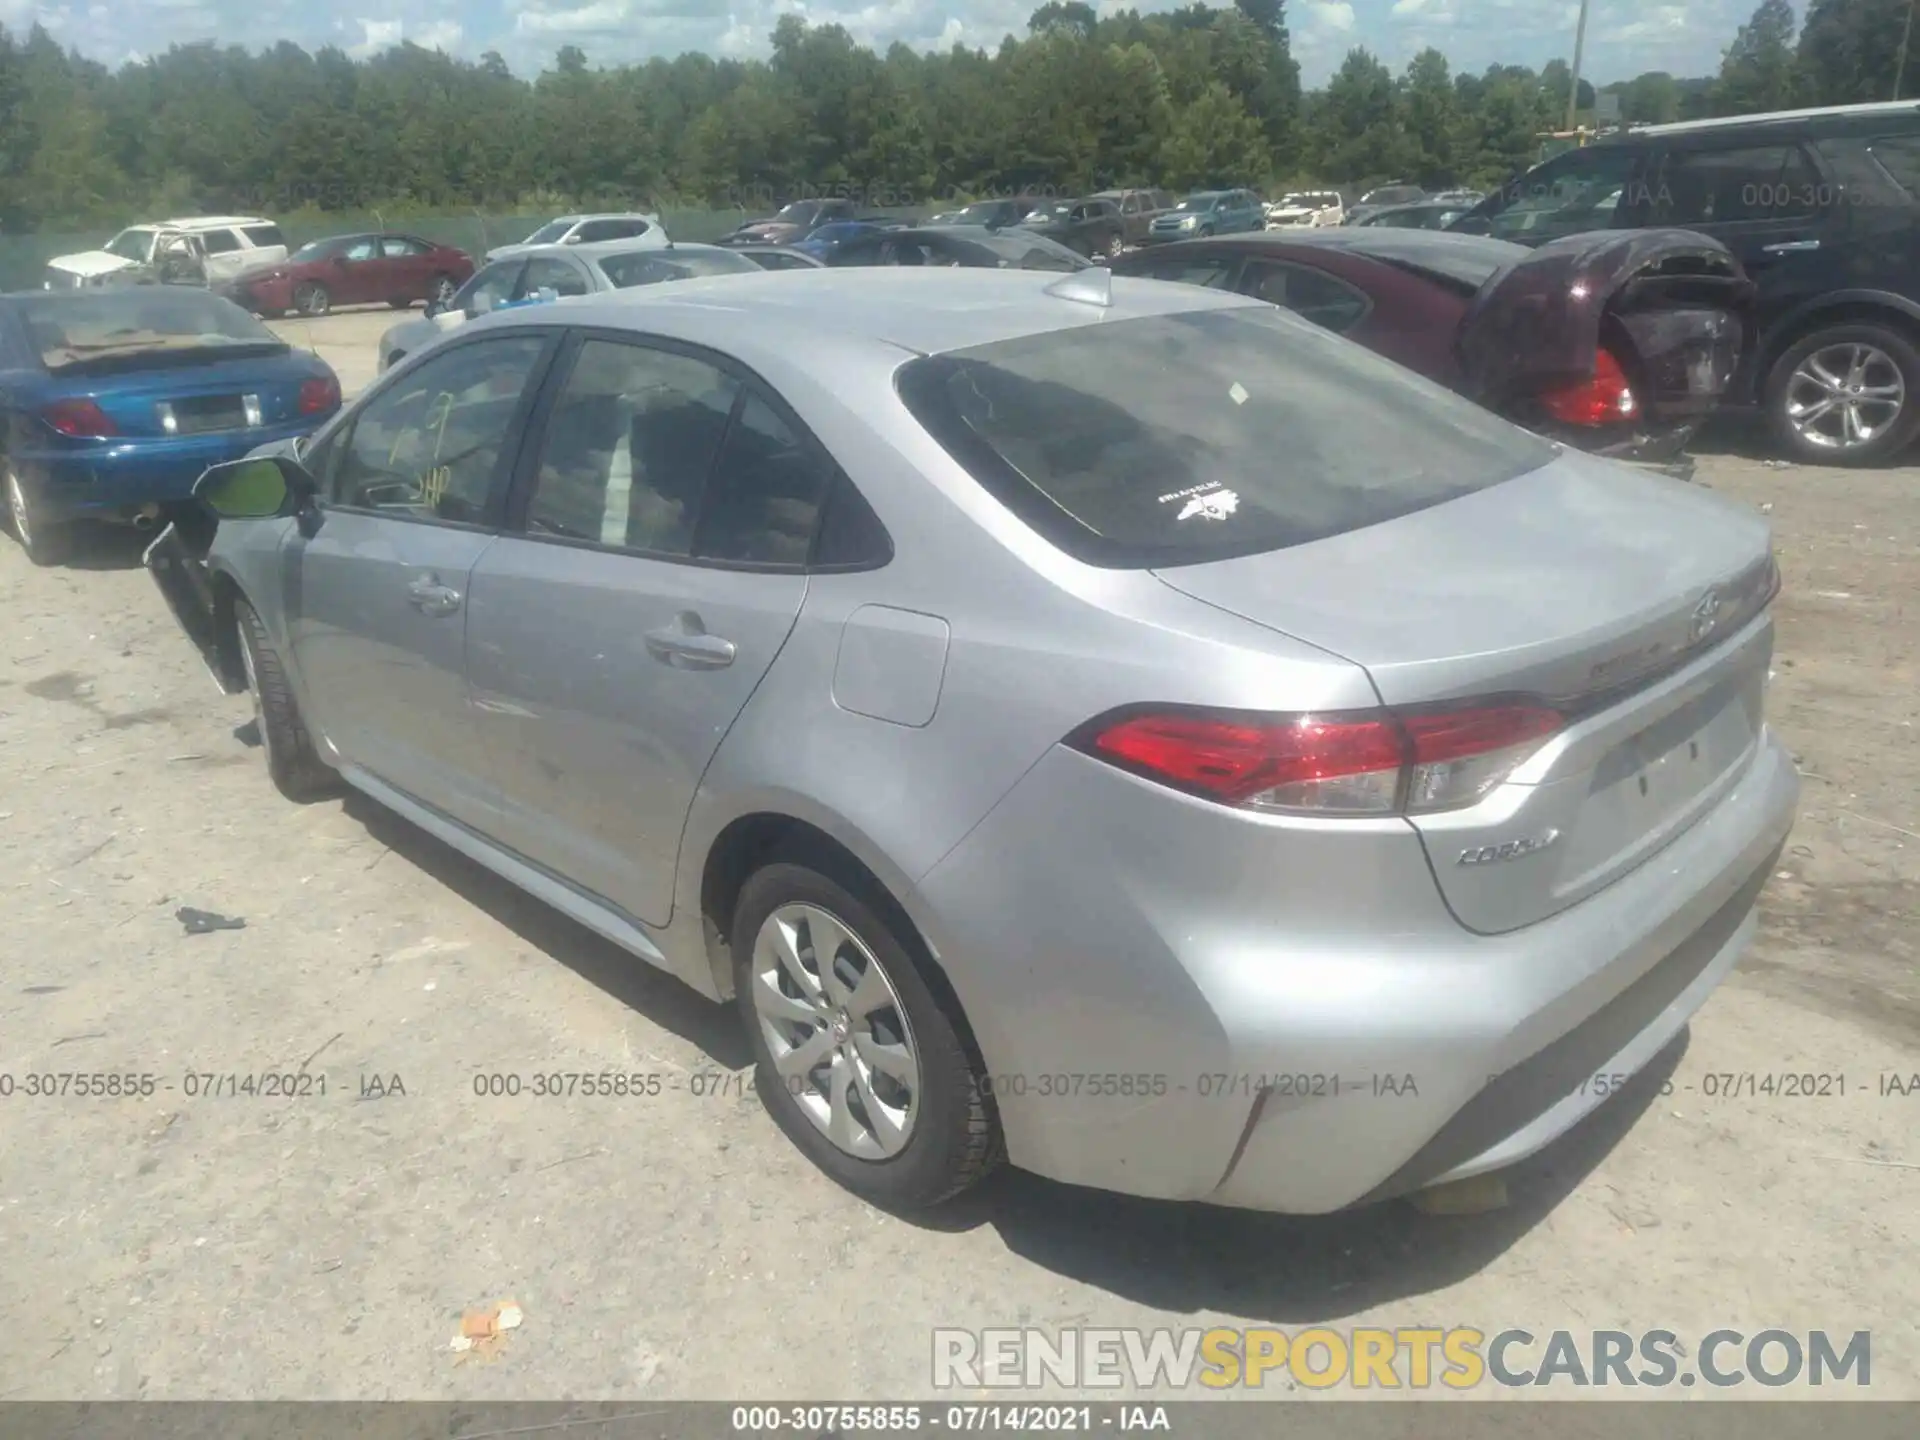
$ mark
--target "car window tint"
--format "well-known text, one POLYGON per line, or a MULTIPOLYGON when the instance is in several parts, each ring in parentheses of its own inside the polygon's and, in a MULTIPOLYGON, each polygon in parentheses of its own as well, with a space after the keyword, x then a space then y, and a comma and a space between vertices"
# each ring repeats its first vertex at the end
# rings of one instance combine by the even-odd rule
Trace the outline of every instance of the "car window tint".
POLYGON ((1251 260, 1238 288, 1261 299, 1287 309, 1337 334, 1351 328, 1366 314, 1370 304, 1362 293, 1324 272, 1307 267, 1273 261, 1251 260))
POLYGON ((329 492, 337 505, 416 518, 481 523, 516 409, 547 342, 538 335, 521 335, 476 341, 427 359, 368 402, 352 422, 329 492))
POLYGON ((1920 199, 1920 135, 1900 135, 1873 140, 1868 147, 1868 152, 1881 169, 1911 198, 1920 199))
POLYGON ((519 294, 530 297, 541 289, 552 289, 558 297, 589 294, 589 285, 584 275, 570 262, 552 257, 537 257, 530 260, 521 281, 519 294))
POLYGON ((1590 145, 1555 158, 1512 183, 1490 208, 1490 233, 1497 238, 1510 238, 1519 234, 1541 239, 1611 227, 1620 208, 1622 194, 1637 165, 1640 149, 1629 145, 1590 145))
POLYGON ((1280 549, 1367 527, 1496 485, 1552 462, 1556 447, 1465 399, 1349 342, 1262 306, 1248 305, 1067 328, 908 361, 896 386, 908 410, 977 481, 1047 541, 1089 563, 1122 568, 1189 563, 1280 549))
POLYGON ((829 476, 785 421, 758 395, 749 395, 721 451, 700 521, 695 553, 703 558, 799 566, 807 560, 829 476))
POLYGON ((1138 272, 1148 278, 1216 288, 1225 288, 1235 264, 1230 258, 1188 258, 1180 259, 1170 257, 1143 264, 1138 272))
POLYGON ((527 532, 580 540, 651 554, 688 555, 705 487, 738 393, 738 382, 713 365, 673 352, 597 339, 584 343, 547 423, 537 475, 526 518, 527 532))
POLYGON ((1682 226, 1803 217, 1813 213, 1819 177, 1804 153, 1796 145, 1772 145, 1674 153, 1669 155, 1653 188, 1649 218, 1652 224, 1682 226))

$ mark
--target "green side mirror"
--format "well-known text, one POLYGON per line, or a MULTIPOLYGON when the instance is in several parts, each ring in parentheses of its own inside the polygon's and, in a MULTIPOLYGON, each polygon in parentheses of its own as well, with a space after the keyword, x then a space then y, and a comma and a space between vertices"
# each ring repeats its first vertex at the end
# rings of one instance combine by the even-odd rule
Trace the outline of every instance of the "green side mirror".
POLYGON ((255 458, 230 462, 209 468, 195 485, 194 493, 218 518, 238 520, 282 517, 293 513, 312 492, 311 483, 301 484, 305 474, 281 458, 255 458))

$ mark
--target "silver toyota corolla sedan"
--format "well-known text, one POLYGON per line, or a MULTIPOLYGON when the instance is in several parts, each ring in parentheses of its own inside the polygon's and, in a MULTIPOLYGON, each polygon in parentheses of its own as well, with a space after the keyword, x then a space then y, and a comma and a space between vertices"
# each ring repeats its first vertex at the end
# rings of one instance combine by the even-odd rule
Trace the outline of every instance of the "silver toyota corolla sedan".
POLYGON ((382 380, 300 450, 217 468, 148 556, 157 582, 226 692, 252 691, 279 788, 307 800, 343 781, 710 997, 736 1000, 756 1052, 763 1102, 800 1149, 853 1192, 891 1206, 937 1203, 1009 1160, 1062 1182, 1263 1209, 1320 1213, 1503 1167, 1547 1145, 1662 1050, 1733 966, 1754 932, 1754 901, 1795 814, 1797 773, 1762 718, 1778 577, 1761 517, 1710 492, 1558 448, 1284 311, 1238 295, 1088 272, 852 270, 694 280, 485 316, 382 380))

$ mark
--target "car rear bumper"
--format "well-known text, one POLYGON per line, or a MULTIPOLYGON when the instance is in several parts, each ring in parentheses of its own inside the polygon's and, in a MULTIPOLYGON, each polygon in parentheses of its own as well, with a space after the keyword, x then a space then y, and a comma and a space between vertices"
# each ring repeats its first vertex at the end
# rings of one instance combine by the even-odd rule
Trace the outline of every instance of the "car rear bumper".
POLYGON ((307 435, 331 417, 330 413, 305 417, 296 423, 176 438, 102 443, 94 447, 21 452, 20 476, 38 517, 53 523, 83 519, 116 519, 146 506, 175 504, 187 498, 200 475, 210 466, 241 458, 260 445, 307 435))
POLYGON ((1739 780, 1714 809, 1631 874, 1547 920, 1499 937, 1470 934, 1447 912, 1419 842, 1405 822, 1257 819, 1171 794, 1064 748, 1051 752, 962 844, 920 881, 924 926, 969 1019, 989 1072, 1013 1163, 1061 1181, 1142 1195, 1295 1213, 1324 1213, 1515 1163, 1575 1125, 1670 1042, 1737 960, 1753 932, 1753 901, 1792 825, 1800 782, 1786 752, 1767 731, 1739 780))

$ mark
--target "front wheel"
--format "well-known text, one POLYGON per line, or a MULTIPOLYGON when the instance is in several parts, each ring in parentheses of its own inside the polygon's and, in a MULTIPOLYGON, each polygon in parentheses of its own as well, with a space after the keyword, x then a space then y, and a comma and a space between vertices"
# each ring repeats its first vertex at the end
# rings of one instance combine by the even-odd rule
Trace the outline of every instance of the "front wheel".
POLYGON ((5 494, 8 524, 26 556, 36 566, 49 567, 61 564, 71 556, 74 548, 74 528, 70 525, 56 524, 34 517, 25 487, 14 467, 9 463, 5 469, 5 494))
POLYGON ((319 758, 289 685, 283 665, 256 611, 244 598, 235 601, 235 614, 243 669, 271 779, 283 796, 297 803, 306 803, 336 794, 341 784, 337 773, 319 758))
POLYGON ((756 1085, 763 1103, 790 1140, 833 1180, 872 1204, 888 1210, 928 1209, 973 1186, 993 1170, 1004 1154, 985 1082, 941 1000, 935 996, 902 935, 864 895, 804 864, 779 862, 749 877, 735 910, 731 934, 737 1000, 756 1059, 756 1085))
POLYGON ((293 297, 296 308, 301 314, 311 317, 325 316, 330 310, 331 298, 326 286, 316 283, 306 283, 297 288, 293 297))
POLYGON ((1920 352, 1901 332, 1872 322, 1856 322, 1817 331, 1792 345, 1773 366, 1765 385, 1765 410, 1776 438, 1795 459, 1808 463, 1857 467, 1881 463, 1905 449, 1920 431, 1920 352))

